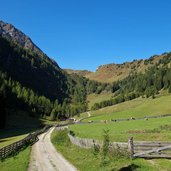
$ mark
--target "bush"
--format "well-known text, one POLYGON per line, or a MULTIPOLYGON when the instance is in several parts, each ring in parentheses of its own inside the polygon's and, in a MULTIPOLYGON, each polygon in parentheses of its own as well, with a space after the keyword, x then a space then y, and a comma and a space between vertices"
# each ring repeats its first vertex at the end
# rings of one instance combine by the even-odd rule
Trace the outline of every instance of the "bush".
POLYGON ((100 146, 95 144, 94 145, 93 149, 93 153, 96 157, 99 153, 100 151, 100 146))
POLYGON ((69 133, 71 136, 75 136, 75 135, 74 131, 70 130, 69 133))
POLYGON ((110 143, 109 134, 109 130, 103 130, 103 134, 104 132, 103 136, 104 140, 103 139, 102 153, 103 156, 101 157, 106 158, 107 155, 109 151, 109 141, 110 143))
POLYGON ((54 144, 63 145, 66 144, 64 145, 69 145, 70 143, 70 141, 68 135, 68 130, 67 129, 63 129, 65 130, 55 131, 53 133, 51 139, 53 143, 54 144))
POLYGON ((126 149, 123 149, 118 146, 119 147, 111 147, 109 151, 109 156, 111 159, 114 158, 122 158, 120 157, 124 158, 127 157, 125 158, 129 158, 129 155, 126 149))

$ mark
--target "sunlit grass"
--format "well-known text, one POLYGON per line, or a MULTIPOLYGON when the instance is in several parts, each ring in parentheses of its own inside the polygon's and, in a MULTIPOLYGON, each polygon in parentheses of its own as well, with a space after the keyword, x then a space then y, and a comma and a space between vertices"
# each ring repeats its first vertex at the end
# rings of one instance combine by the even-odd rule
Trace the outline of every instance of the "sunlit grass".
POLYGON ((15 156, 14 157, 10 157, 2 161, 0 161, 0 170, 3 171, 26 171, 29 163, 30 153, 31 149, 32 148, 28 147, 22 151, 15 156))
MULTIPOLYGON (((166 95, 168 96, 160 96, 154 99, 150 98, 148 99, 144 98, 140 98, 136 99, 112 106, 93 111, 90 112, 93 117, 85 119, 84 121, 86 122, 91 120, 92 121, 96 121, 116 119, 122 118, 141 117, 166 114, 171 114, 171 106, 170 108, 171 100, 171 95, 166 95)), ((82 116, 83 115, 79 116, 82 117, 82 116)))
POLYGON ((108 163, 104 165, 101 163, 102 159, 101 152, 97 155, 94 154, 93 149, 84 149, 74 145, 70 143, 69 139, 67 135, 67 132, 61 131, 63 132, 58 132, 54 131, 52 134, 51 138, 52 142, 58 151, 59 152, 61 152, 64 157, 68 160, 81 171, 102 171, 117 170, 125 168, 126 169, 130 170, 130 169, 138 171, 159 171, 159 169, 158 168, 147 161, 143 159, 138 159, 132 160, 128 158, 124 157, 118 158, 120 157, 114 157, 108 158, 107 162, 108 163))

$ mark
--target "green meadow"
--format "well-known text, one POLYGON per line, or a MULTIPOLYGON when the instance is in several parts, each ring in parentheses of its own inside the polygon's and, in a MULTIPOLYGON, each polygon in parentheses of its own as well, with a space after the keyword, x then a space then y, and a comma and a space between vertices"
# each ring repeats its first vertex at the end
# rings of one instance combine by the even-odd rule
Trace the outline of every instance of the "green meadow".
MULTIPOLYGON (((171 127, 171 117, 155 118, 151 118, 147 120, 146 119, 140 120, 133 120, 118 122, 111 122, 111 120, 134 117, 135 118, 148 116, 152 116, 164 114, 171 114, 171 95, 167 95, 163 96, 159 96, 154 99, 150 98, 146 99, 147 98, 140 98, 136 99, 112 106, 101 109, 94 111, 90 111, 91 116, 86 118, 81 121, 84 122, 93 121, 90 123, 72 125, 69 128, 74 131, 77 136, 82 137, 98 139, 102 139, 102 134, 104 129, 108 129, 112 141, 127 141, 129 136, 133 136, 135 140, 162 140, 171 141, 171 133, 170 135, 171 127), (103 121, 107 120, 107 122, 103 121)), ((80 115, 80 118, 85 115, 85 113, 80 115)))
MULTIPOLYGON (((171 112, 171 95, 166 95, 164 96, 159 96, 154 99, 150 98, 146 99, 147 98, 140 98, 129 101, 119 104, 108 107, 93 111, 90 111, 91 117, 82 120, 83 122, 92 121, 97 121, 108 120, 124 118, 139 117, 149 116, 166 114, 170 114, 171 112)), ((87 113, 82 113, 79 118, 83 118, 88 116, 87 113)))
POLYGON ((95 93, 88 95, 87 98, 89 108, 90 110, 92 106, 96 103, 98 103, 102 101, 111 99, 113 95, 112 93, 108 93, 94 94, 95 93))
POLYGON ((103 137, 103 130, 109 130, 109 134, 112 141, 123 142, 123 140, 125 143, 128 139, 128 138, 133 136, 135 140, 158 140, 163 141, 161 140, 171 141, 171 133, 170 135, 171 127, 170 125, 171 121, 171 117, 164 117, 166 118, 161 118, 145 120, 135 120, 119 122, 99 123, 76 124, 68 127, 76 134, 76 136, 85 138, 102 139, 103 137), (164 129, 162 126, 164 126, 165 125, 164 129))
MULTIPOLYGON (((150 98, 140 98, 136 99, 112 106, 101 109, 94 111, 89 111, 91 115, 89 118, 87 113, 84 113, 79 116, 79 120, 81 118, 88 117, 81 122, 91 122, 89 123, 77 124, 69 126, 69 129, 73 131, 77 137, 96 139, 103 140, 103 134, 104 130, 109 130, 110 141, 117 142, 127 142, 129 137, 133 137, 135 141, 141 140, 142 141, 171 141, 171 117, 156 118, 152 118, 139 120, 132 120, 117 122, 111 122, 112 119, 130 118, 133 117, 135 118, 149 116, 153 116, 171 113, 171 95, 167 95, 163 96, 159 96, 154 99, 150 98)), ((98 157, 94 162, 94 158, 91 156, 90 150, 81 149, 73 145, 72 144, 72 148, 62 147, 61 153, 65 155, 71 151, 69 150, 77 151, 77 153, 73 154, 78 160, 75 160, 68 158, 72 163, 76 164, 80 161, 85 161, 89 165, 93 162, 99 170, 112 170, 113 166, 113 170, 130 170, 143 171, 147 170, 152 171, 166 171, 170 171, 171 165, 171 161, 166 159, 151 159, 153 160, 136 159, 132 160, 118 157, 110 161, 112 165, 111 167, 110 163, 108 168, 98 168, 100 159, 98 157), (85 154, 86 155, 85 159, 81 154, 85 154), (87 160, 91 157, 91 161, 87 160), (79 154, 78 151, 82 151, 79 154)), ((84 171, 81 166, 77 167, 84 171)))

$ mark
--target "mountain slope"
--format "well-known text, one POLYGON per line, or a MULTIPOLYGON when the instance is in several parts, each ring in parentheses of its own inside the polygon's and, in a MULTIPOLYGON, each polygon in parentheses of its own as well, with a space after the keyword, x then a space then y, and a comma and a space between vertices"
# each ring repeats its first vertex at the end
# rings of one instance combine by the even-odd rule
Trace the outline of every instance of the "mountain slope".
POLYGON ((71 116, 75 115, 79 113, 87 110, 86 95, 93 93, 100 93, 105 90, 110 92, 111 88, 109 84, 105 84, 99 83, 95 81, 91 81, 81 76, 75 74, 69 75, 63 70, 52 60, 47 56, 35 45, 31 41, 32 45, 25 47, 25 44, 27 44, 27 40, 31 40, 30 38, 24 39, 26 37, 24 33, 22 33, 13 26, 3 23, 3 28, 1 25, 0 44, 0 98, 2 99, 0 102, 1 109, 0 116, 2 123, 0 123, 0 127, 4 127, 3 123, 7 115, 15 116, 18 113, 26 113, 27 115, 39 117, 42 116, 45 118, 50 118, 51 120, 60 119, 65 119, 71 116), (21 37, 22 41, 19 41, 21 37), (36 47, 38 51, 35 51, 36 47), (32 48, 33 45, 35 48, 32 48))
POLYGON ((39 54, 39 56, 45 56, 54 64, 58 66, 56 62, 48 57, 49 56, 45 55, 43 51, 32 42, 31 38, 30 38, 21 31, 11 24, 6 23, 2 21, 0 21, 0 35, 5 38, 9 40, 10 41, 16 42, 22 47, 31 51, 32 52, 39 54))
POLYGON ((67 69, 63 69, 69 74, 76 74, 80 76, 81 76, 85 77, 93 72, 86 70, 79 70, 67 69))
POLYGON ((139 73, 143 73, 150 67, 155 65, 159 60, 164 58, 165 54, 161 55, 157 55, 153 56, 148 59, 144 60, 135 60, 131 62, 126 62, 122 64, 108 64, 99 66, 97 70, 94 72, 86 71, 86 73, 83 69, 82 71, 76 70, 66 70, 69 74, 74 73, 81 75, 92 80, 95 80, 101 82, 106 82, 111 83, 115 81, 121 80, 125 78, 131 74, 139 73))
POLYGON ((46 56, 41 56, 40 58, 39 54, 33 53, 21 47, 13 42, 10 42, 4 38, 0 37, 0 70, 7 73, 12 79, 18 81, 24 86, 32 89, 40 95, 43 95, 51 99, 57 99, 61 101, 63 99, 68 95, 66 95, 67 83, 67 77, 63 71, 58 67, 51 62, 46 56))
POLYGON ((23 48, 29 49, 34 52, 42 54, 44 54, 32 41, 31 39, 22 32, 16 28, 12 25, 4 22, 2 21, 0 21, 0 34, 4 37, 10 40, 18 42, 23 48))

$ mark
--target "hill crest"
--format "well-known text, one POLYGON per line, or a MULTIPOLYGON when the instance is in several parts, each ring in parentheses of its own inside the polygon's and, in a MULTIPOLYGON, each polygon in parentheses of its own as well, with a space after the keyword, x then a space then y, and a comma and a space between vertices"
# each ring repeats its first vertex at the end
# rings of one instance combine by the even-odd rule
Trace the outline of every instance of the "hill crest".
POLYGON ((66 69, 65 71, 69 73, 70 74, 77 74, 96 81, 102 82, 106 82, 110 83, 112 82, 121 80, 127 77, 128 75, 136 73, 143 73, 150 67, 156 64, 160 59, 164 58, 164 56, 168 53, 165 53, 161 55, 156 55, 152 56, 149 58, 148 59, 134 60, 131 62, 125 62, 121 64, 117 64, 113 63, 109 64, 101 65, 97 68, 95 72, 93 72, 85 70, 74 70, 66 69))

